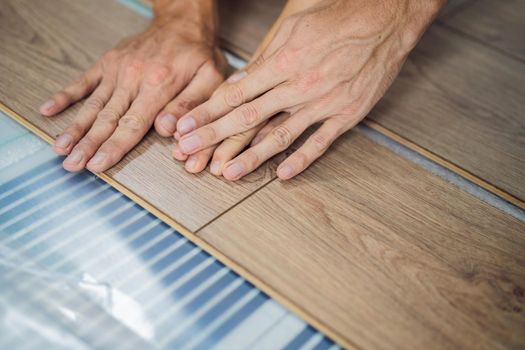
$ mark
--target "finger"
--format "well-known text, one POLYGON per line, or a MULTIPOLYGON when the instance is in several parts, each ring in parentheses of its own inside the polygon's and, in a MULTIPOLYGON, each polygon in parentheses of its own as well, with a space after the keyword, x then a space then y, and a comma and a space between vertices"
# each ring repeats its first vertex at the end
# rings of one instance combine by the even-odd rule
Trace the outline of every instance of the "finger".
POLYGON ((260 165, 274 155, 286 149, 312 124, 311 119, 308 115, 312 111, 305 111, 297 113, 281 124, 273 129, 261 142, 245 151, 233 160, 225 164, 222 174, 226 179, 234 181, 237 180, 258 168, 260 165))
POLYGON ((318 158, 325 153, 328 148, 347 128, 342 127, 341 122, 331 119, 324 122, 319 129, 314 132, 297 151, 296 151, 280 164, 277 170, 277 174, 280 179, 285 180, 290 179, 303 171, 313 163, 318 158))
POLYGON ((188 155, 181 152, 179 147, 178 146, 178 142, 175 142, 172 152, 173 158, 180 161, 186 161, 188 157, 188 155))
POLYGON ((218 146, 213 155, 212 161, 210 165, 210 172, 217 176, 221 175, 224 164, 228 162, 239 154, 250 142, 257 133, 265 124, 262 124, 245 132, 240 134, 235 135, 230 137, 225 140, 218 146))
POLYGON ((250 146, 254 146, 264 139, 266 136, 268 134, 277 126, 281 124, 290 117, 290 113, 279 113, 279 114, 270 119, 266 125, 261 129, 253 139, 250 144, 250 146))
POLYGON ((205 169, 216 148, 215 145, 189 156, 185 164, 185 168, 188 172, 192 173, 196 173, 200 172, 205 169))
POLYGON ((192 80, 159 114, 155 121, 155 129, 160 135, 165 137, 172 136, 176 130, 177 120, 194 108, 207 100, 212 94, 215 89, 220 85, 223 80, 223 76, 216 68, 214 64, 210 61, 202 66, 197 72, 195 76, 192 80))
POLYGON ((116 128, 120 118, 127 110, 130 104, 132 97, 131 92, 122 88, 117 88, 104 108, 100 111, 88 132, 78 143, 73 149, 72 154, 65 159, 64 164, 64 168, 69 171, 79 171, 84 168, 86 164, 93 156, 99 148, 112 134, 116 128))
POLYGON ((268 60, 259 66, 249 74, 245 71, 238 72, 228 79, 228 81, 221 85, 211 97, 208 101, 200 105, 181 118, 177 124, 177 129, 182 136, 223 116, 237 107, 268 91, 288 79, 283 72, 279 72, 273 60, 268 60))
POLYGON ((244 132, 260 124, 264 121, 278 112, 296 103, 294 97, 291 93, 291 89, 285 87, 271 90, 260 97, 235 109, 223 117, 188 134, 181 137, 179 144, 180 148, 184 153, 191 154, 208 147, 221 141, 230 136, 244 132))
POLYGON ((154 118, 167 99, 160 97, 161 93, 157 88, 145 91, 137 96, 126 113, 118 120, 118 124, 113 134, 100 147, 96 153, 86 166, 91 172, 99 172, 104 171, 112 166, 122 159, 124 155, 132 149, 144 136, 153 124, 154 118))
POLYGON ((62 134, 58 136, 54 143, 53 148, 56 153, 60 155, 65 155, 69 154, 74 146, 86 133, 92 125, 97 115, 103 108, 111 96, 113 89, 113 84, 104 80, 86 100, 73 120, 73 122, 66 128, 62 134))
POLYGON ((64 89, 58 92, 49 100, 43 103, 39 109, 40 113, 45 116, 51 116, 60 112, 70 105, 78 101, 93 91, 100 81, 101 79, 101 73, 99 65, 95 65, 86 72, 75 82, 64 89))

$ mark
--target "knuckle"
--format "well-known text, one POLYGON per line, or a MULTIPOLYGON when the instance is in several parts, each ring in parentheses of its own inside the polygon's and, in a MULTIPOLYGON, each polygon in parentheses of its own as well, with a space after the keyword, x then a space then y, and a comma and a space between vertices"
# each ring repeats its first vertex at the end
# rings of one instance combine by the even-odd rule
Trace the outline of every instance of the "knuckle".
POLYGON ((212 60, 208 60, 203 66, 202 68, 212 79, 213 80, 222 80, 224 76, 224 74, 219 65, 217 64, 212 60))
POLYGON ((284 149, 290 146, 292 142, 292 137, 291 133, 287 127, 283 125, 281 125, 272 130, 271 134, 274 140, 280 149, 284 149))
POLYGON ((252 103, 247 103, 240 107, 240 121, 241 125, 245 127, 250 128, 258 124, 258 122, 260 119, 260 115, 257 107, 252 103))
POLYGON ((85 74, 82 74, 79 78, 75 80, 73 86, 79 88, 83 90, 86 89, 89 85, 87 78, 85 74))
POLYGON ((85 127, 82 127, 78 122, 74 122, 68 126, 64 131, 64 133, 66 133, 72 136, 74 140, 78 140, 85 132, 86 131, 85 127))
POLYGON ((260 54, 252 64, 254 67, 258 67, 262 65, 265 61, 264 55, 262 54, 260 54))
POLYGON ((300 77, 297 81, 295 85, 298 90, 302 93, 305 93, 316 87, 320 82, 321 80, 321 76, 320 72, 316 70, 313 70, 306 73, 300 77))
POLYGON ((148 82, 152 85, 157 86, 155 85, 160 85, 168 82, 170 79, 172 75, 172 70, 169 66, 165 65, 159 65, 154 67, 153 67, 150 73, 149 72, 148 82))
POLYGON ((229 147, 225 147, 225 144, 223 143, 215 150, 213 156, 213 160, 231 160, 232 156, 232 152, 227 148, 229 147))
POLYGON ((63 90, 58 92, 53 96, 53 100, 57 101, 59 103, 65 103, 69 102, 71 98, 69 93, 67 91, 63 90))
POLYGON ((226 87, 225 96, 224 98, 227 105, 231 107, 236 107, 241 105, 244 101, 244 94, 241 88, 236 84, 232 84, 226 87))
POLYGON ((89 109, 92 110, 97 111, 102 110, 105 104, 103 100, 100 98, 95 96, 91 96, 85 101, 84 106, 89 109))
POLYGON ((120 72, 124 72, 125 76, 132 77, 140 75, 144 69, 145 63, 142 59, 136 58, 132 58, 128 60, 124 60, 125 65, 124 63, 123 71, 120 72))
POLYGON ((217 138, 217 134, 215 130, 212 126, 206 125, 208 126, 203 127, 202 130, 203 134, 205 135, 205 139, 211 140, 211 143, 216 143, 217 138))
POLYGON ((312 136, 312 142, 317 152, 321 153, 325 151, 329 147, 331 143, 329 139, 325 136, 320 134, 316 134, 312 136))
POLYGON ((298 166, 299 169, 305 169, 309 164, 309 159, 306 154, 301 151, 297 151, 297 152, 295 155, 295 161, 298 166))
POLYGON ((196 116, 202 123, 202 125, 209 124, 211 121, 212 123, 213 118, 210 112, 206 109, 200 109, 196 115, 196 116))
POLYGON ((250 149, 249 149, 245 151, 244 156, 244 160, 246 164, 247 164, 249 169, 253 169, 257 167, 260 159, 258 154, 252 150, 250 149))
POLYGON ((97 115, 97 119, 101 122, 109 124, 116 124, 119 118, 119 116, 117 112, 112 109, 106 108, 105 108, 97 115))
POLYGON ((230 136, 227 140, 229 143, 233 143, 235 145, 243 145, 247 142, 248 138, 248 134, 246 133, 240 133, 230 136))
POLYGON ((288 70, 296 64, 297 60, 297 50, 293 49, 289 47, 284 47, 275 57, 275 66, 279 72, 284 72, 288 70))
POLYGON ((178 99, 169 105, 167 109, 176 113, 183 114, 191 110, 197 106, 197 103, 193 100, 185 98, 178 98, 178 99))
POLYGON ((121 157, 120 153, 121 153, 124 147, 116 141, 111 139, 109 139, 98 149, 102 152, 106 153, 109 157, 111 159, 117 159, 121 157))
POLYGON ((141 131, 147 128, 148 126, 146 120, 138 115, 134 115, 128 114, 122 117, 118 122, 118 126, 129 130, 133 132, 136 132, 141 131))
POLYGON ((116 58, 117 56, 117 51, 115 50, 109 50, 101 57, 101 61, 102 63, 106 63, 110 62, 116 58))
POLYGON ((90 150, 94 150, 97 148, 97 144, 92 138, 89 134, 87 134, 79 141, 76 147, 78 147, 83 150, 89 151, 90 150))

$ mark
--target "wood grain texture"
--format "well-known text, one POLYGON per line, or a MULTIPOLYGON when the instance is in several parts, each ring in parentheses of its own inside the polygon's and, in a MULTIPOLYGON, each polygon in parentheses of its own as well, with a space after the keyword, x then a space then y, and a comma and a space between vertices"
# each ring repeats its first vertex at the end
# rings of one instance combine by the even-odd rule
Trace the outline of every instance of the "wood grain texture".
POLYGON ((525 87, 525 65, 439 25, 433 25, 410 56, 401 73, 385 96, 368 117, 393 132, 443 158, 518 198, 523 201, 525 196, 525 121, 523 114, 525 103, 522 92, 525 87))
POLYGON ((200 237, 263 280, 279 293, 284 295, 332 329, 348 343, 363 349, 474 349, 523 348, 525 344, 525 224, 465 193, 355 132, 351 132, 338 141, 328 154, 298 178, 288 182, 274 181, 197 233, 200 237))
POLYGON ((263 1, 249 0, 218 0, 219 24, 219 36, 225 47, 248 61, 255 51, 286 3, 286 0, 267 0, 263 1))
MULTIPOLYGON (((50 135, 55 135, 62 131, 72 119, 79 106, 70 109, 58 117, 48 119, 41 117, 37 111, 39 105, 54 92, 75 78, 95 61, 101 53, 115 45, 120 39, 144 28, 146 21, 136 14, 116 2, 100 0, 84 1, 51 0, 47 1, 11 0, 0 3, 0 100, 50 135)), ((240 183, 233 184, 204 172, 198 175, 191 175, 185 171, 182 164, 171 159, 170 140, 162 139, 152 131, 141 144, 131 152, 116 166, 108 171, 108 175, 126 186, 138 195, 153 203, 161 210, 191 230, 199 228, 273 178, 272 164, 267 165, 240 183)))
MULTIPOLYGON (((525 108, 521 93, 525 86, 525 66, 467 38, 434 25, 418 47, 410 56, 407 66, 384 100, 372 114, 372 119, 379 123, 379 128, 372 121, 367 124, 380 132, 394 133, 399 142, 433 160, 521 208, 525 208, 525 160, 524 121, 522 114, 525 108)), ((440 21, 487 43, 518 54, 525 48, 525 10, 525 2, 517 0, 498 1, 482 0, 450 0, 440 15, 440 21)), ((263 37, 265 32, 282 6, 283 1, 261 2, 224 0, 219 2, 222 22, 221 36, 235 52, 245 58, 256 49, 255 40, 263 37), (260 5, 261 11, 254 11, 260 5)))
POLYGON ((442 19, 448 25, 482 42, 499 49, 525 62, 525 1, 519 0, 502 0, 498 1, 486 0, 476 0, 471 2, 460 10, 454 12, 442 19))

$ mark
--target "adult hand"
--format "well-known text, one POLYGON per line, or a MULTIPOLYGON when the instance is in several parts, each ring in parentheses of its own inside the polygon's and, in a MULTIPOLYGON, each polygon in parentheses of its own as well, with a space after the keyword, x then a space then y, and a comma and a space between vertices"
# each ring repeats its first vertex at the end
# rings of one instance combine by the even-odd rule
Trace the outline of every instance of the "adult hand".
POLYGON ((308 138, 302 146, 279 165, 277 175, 283 179, 289 179, 301 172, 326 151, 336 138, 362 120, 385 92, 398 73, 408 54, 444 4, 444 0, 332 0, 320 2, 285 19, 273 39, 259 57, 245 70, 234 75, 214 93, 210 99, 187 114, 178 121, 177 128, 181 136, 177 151, 190 156, 206 149, 231 136, 251 130, 279 112, 285 112, 290 115, 281 115, 277 121, 260 130, 264 138, 223 166, 222 175, 229 180, 237 180, 255 169, 270 157, 284 150, 312 124, 321 123, 320 127, 308 138))
POLYGON ((56 94, 41 106, 40 111, 45 116, 55 115, 74 103, 89 95, 72 123, 55 141, 54 151, 62 155, 68 155, 63 164, 66 170, 79 171, 85 167, 94 172, 104 171, 115 164, 142 139, 155 120, 155 128, 162 136, 172 136, 175 131, 177 119, 199 104, 207 100, 223 80, 226 61, 215 43, 215 10, 213 0, 185 0, 179 1, 157 0, 155 4, 155 18, 147 30, 125 40, 107 53, 77 81, 56 94))

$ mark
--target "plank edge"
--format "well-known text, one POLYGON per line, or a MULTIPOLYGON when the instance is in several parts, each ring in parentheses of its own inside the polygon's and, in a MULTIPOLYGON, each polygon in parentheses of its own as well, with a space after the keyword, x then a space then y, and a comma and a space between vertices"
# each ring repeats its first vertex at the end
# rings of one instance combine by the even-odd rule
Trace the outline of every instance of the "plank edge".
POLYGON ((518 198, 468 171, 444 158, 398 134, 385 127, 379 123, 370 119, 365 119, 363 123, 372 129, 390 138, 408 148, 418 153, 432 161, 457 174, 485 190, 518 207, 525 210, 525 202, 518 198))
MULTIPOLYGON (((240 264, 235 261, 224 254, 214 246, 197 235, 198 230, 193 232, 177 221, 134 192, 118 181, 114 179, 102 171, 94 174, 158 218, 163 221, 186 237, 193 243, 239 275, 251 283, 263 292, 306 321, 309 324, 316 328, 341 346, 346 349, 359 350, 357 346, 353 344, 343 336, 317 319, 316 317, 297 305, 291 300, 281 294, 240 264)), ((0 100, 0 110, 13 120, 32 132, 51 145, 55 139, 50 135, 13 110, 0 100)))

